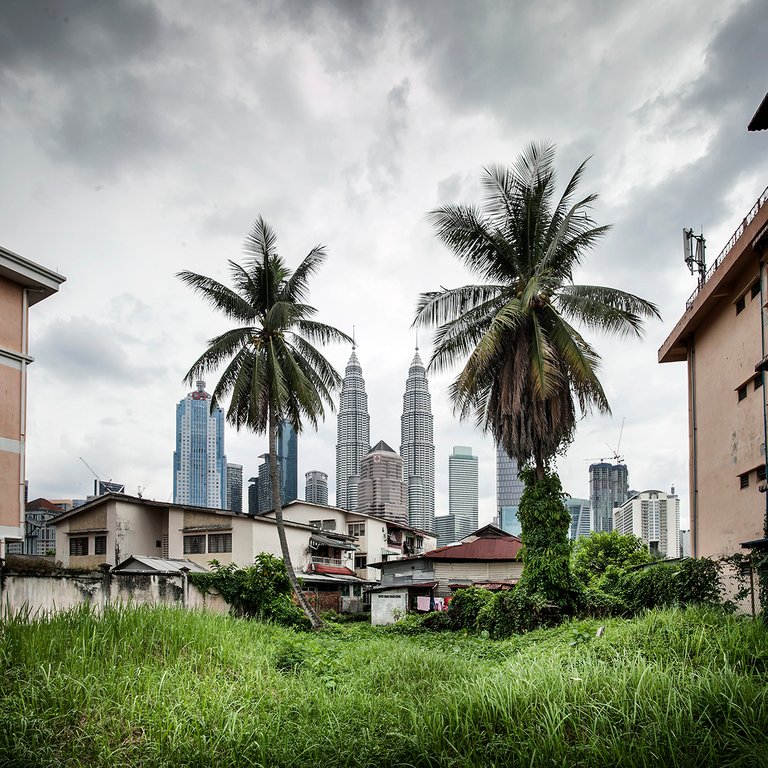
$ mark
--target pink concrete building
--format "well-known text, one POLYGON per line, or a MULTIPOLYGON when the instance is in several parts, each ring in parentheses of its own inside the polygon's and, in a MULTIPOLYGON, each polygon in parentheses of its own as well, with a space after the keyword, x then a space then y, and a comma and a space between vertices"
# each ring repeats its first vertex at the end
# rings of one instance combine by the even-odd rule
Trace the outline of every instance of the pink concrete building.
POLYGON ((0 558, 5 558, 5 541, 23 538, 24 512, 27 366, 34 360, 28 355, 28 308, 57 292, 60 284, 65 280, 63 276, 0 247, 0 558))
POLYGON ((768 351, 765 326, 768 321, 768 192, 767 188, 739 225, 731 239, 701 279, 698 287, 687 303, 685 312, 659 351, 659 363, 687 361, 689 416, 689 445, 691 554, 696 557, 725 555, 741 551, 741 543, 763 539, 768 497, 766 490, 766 387, 764 379, 768 351))

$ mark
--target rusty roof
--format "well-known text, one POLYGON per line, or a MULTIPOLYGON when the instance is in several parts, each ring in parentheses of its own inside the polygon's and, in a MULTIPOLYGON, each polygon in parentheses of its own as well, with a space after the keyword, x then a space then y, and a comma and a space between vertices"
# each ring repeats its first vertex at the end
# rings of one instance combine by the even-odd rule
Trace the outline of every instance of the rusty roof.
POLYGON ((469 542, 443 547, 424 553, 419 556, 433 560, 449 560, 456 561, 479 560, 517 560, 523 543, 517 537, 509 536, 485 536, 469 542))

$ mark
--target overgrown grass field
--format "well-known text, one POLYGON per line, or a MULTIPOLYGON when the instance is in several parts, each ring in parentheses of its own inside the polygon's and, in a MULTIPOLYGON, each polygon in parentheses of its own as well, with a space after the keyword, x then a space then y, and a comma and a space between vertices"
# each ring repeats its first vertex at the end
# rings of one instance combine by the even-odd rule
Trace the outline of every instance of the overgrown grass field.
POLYGON ((98 617, 82 610, 39 621, 11 619, 0 624, 0 766, 354 766, 696 766, 768 766, 768 633, 758 621, 701 610, 651 612, 635 620, 607 620, 602 637, 594 636, 600 622, 577 622, 499 642, 453 634, 403 635, 362 625, 336 627, 311 636, 251 621, 170 609, 121 609, 98 617))

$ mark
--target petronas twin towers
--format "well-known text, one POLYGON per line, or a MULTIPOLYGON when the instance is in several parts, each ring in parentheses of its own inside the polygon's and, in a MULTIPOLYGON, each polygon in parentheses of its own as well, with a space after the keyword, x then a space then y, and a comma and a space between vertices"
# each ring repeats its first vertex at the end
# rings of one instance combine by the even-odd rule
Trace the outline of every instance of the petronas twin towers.
MULTIPOLYGON (((431 400, 424 366, 417 348, 409 369, 403 401, 400 454, 403 464, 403 481, 406 486, 408 502, 408 517, 410 526, 428 531, 434 530, 434 466, 433 417, 431 411, 431 400)), ((338 433, 336 451, 336 506, 348 510, 358 510, 358 491, 361 461, 371 449, 367 395, 361 367, 354 347, 345 371, 341 392, 338 416, 338 433)))

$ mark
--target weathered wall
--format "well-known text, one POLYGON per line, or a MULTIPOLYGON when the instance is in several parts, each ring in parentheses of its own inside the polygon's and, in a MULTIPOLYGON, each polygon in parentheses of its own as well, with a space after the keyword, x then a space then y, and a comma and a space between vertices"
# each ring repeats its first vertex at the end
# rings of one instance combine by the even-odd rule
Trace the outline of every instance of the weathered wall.
POLYGON ((405 615, 407 603, 407 591, 403 590, 401 591, 385 591, 372 593, 371 598, 371 625, 377 625, 394 624, 399 618, 405 615))
POLYGON ((86 604, 96 610, 102 610, 106 604, 123 605, 173 606, 212 610, 216 612, 227 613, 230 606, 218 595, 204 595, 191 584, 187 584, 185 595, 184 580, 180 575, 151 574, 115 574, 110 577, 108 596, 104 577, 100 574, 72 575, 51 575, 5 574, 0 601, 3 611, 13 614, 28 611, 33 615, 61 612, 86 604))

